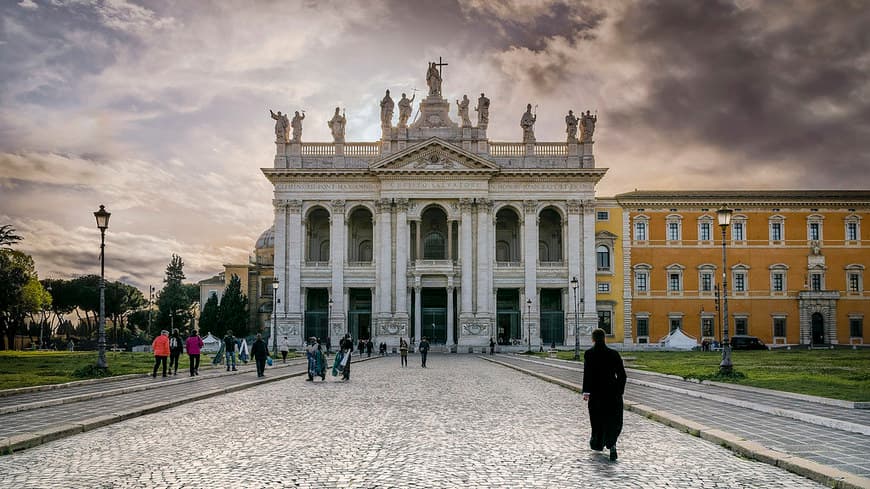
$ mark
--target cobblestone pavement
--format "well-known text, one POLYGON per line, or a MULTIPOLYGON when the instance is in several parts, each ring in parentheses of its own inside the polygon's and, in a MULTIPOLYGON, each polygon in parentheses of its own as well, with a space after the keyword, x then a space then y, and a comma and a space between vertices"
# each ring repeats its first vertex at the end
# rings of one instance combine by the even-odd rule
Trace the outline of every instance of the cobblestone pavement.
POLYGON ((20 488, 178 488, 183 487, 258 488, 262 487, 351 488, 529 488, 626 487, 649 488, 817 488, 823 486, 777 468, 737 457, 723 448, 627 412, 620 447, 620 460, 611 463, 603 453, 587 449, 588 420, 584 403, 576 393, 474 357, 430 355, 429 368, 420 369, 418 356, 410 359, 411 368, 401 369, 395 357, 354 365, 351 381, 344 383, 329 377, 326 383, 293 378, 184 405, 70 437, 0 458, 0 486, 20 488))
MULTIPOLYGON (((774 450, 798 456, 832 467, 865 477, 870 476, 870 436, 840 430, 785 417, 777 417, 749 409, 691 396, 677 394, 659 388, 629 383, 626 388, 625 399, 668 412, 682 417, 759 443, 774 450)), ((582 367, 575 365, 566 366, 565 362, 529 361, 517 356, 499 355, 497 359, 533 371, 582 384, 582 367)), ((828 406, 831 416, 845 416, 840 414, 845 409, 828 406)), ((668 383, 667 379, 656 379, 648 375, 647 381, 668 383)), ((644 376, 635 371, 628 374, 630 379, 644 376)), ((684 386, 694 390, 702 387, 683 382, 684 386)), ((755 402, 766 402, 770 396, 758 397, 755 402)), ((866 414, 862 412, 855 415, 856 421, 866 414)), ((750 398, 748 393, 739 393, 746 399, 750 398)), ((712 386, 703 386, 704 389, 715 390, 712 386)), ((794 405, 799 407, 801 403, 795 400, 794 405)))

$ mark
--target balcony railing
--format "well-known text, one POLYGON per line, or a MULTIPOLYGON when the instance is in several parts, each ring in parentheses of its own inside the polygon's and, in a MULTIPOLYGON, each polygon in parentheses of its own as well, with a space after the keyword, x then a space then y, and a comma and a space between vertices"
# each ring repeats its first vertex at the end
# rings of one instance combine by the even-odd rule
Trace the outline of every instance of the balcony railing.
POLYGON ((316 268, 323 267, 329 267, 329 261, 312 261, 308 260, 305 262, 305 266, 308 267, 316 268))
POLYGON ((376 142, 355 142, 353 143, 345 143, 344 148, 344 152, 345 156, 364 158, 380 157, 380 143, 376 142))
POLYGON ((303 143, 301 147, 301 154, 304 156, 335 156, 335 145, 332 143, 303 143))
MULTIPOLYGON (((521 142, 490 142, 489 147, 491 156, 496 157, 517 157, 526 155, 526 144, 521 142)), ((536 142, 534 145, 534 156, 568 156, 568 147, 567 143, 559 142, 536 142)))
POLYGON ((522 268, 524 264, 520 261, 496 261, 496 268, 522 268))

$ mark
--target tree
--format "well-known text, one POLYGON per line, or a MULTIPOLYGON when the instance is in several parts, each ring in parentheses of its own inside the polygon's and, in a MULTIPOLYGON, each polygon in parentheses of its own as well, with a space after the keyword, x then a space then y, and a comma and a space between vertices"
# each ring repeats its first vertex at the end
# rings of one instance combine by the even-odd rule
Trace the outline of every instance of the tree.
POLYGON ((233 274, 220 302, 219 313, 219 325, 216 331, 222 336, 228 329, 233 331, 236 335, 240 336, 247 335, 249 331, 248 325, 247 302, 247 298, 241 291, 241 283, 239 277, 233 274))
MULTIPOLYGON (((52 336, 52 330, 60 333, 61 326, 64 324, 65 316, 72 313, 77 308, 74 285, 72 280, 56 279, 47 279, 42 281, 43 287, 49 290, 52 297, 51 310, 55 317, 47 322, 49 327, 48 336, 52 336)), ((70 329, 65 327, 66 339, 69 340, 70 329)))
POLYGON ((14 228, 10 225, 2 225, 0 228, 0 249, 7 250, 11 250, 11 246, 22 239, 21 237, 15 234, 14 228))
POLYGON ((200 333, 211 332, 216 335, 218 334, 219 324, 219 302, 216 294, 212 294, 206 302, 200 315, 199 329, 200 333))
POLYGON ((161 329, 181 328, 188 324, 193 315, 190 308, 198 296, 191 297, 191 288, 181 282, 186 278, 183 271, 184 262, 180 256, 173 254, 170 262, 166 269, 166 275, 164 280, 166 284, 160 293, 158 300, 158 319, 156 328, 148 333, 154 335, 161 329))
POLYGON ((124 339, 126 328, 125 322, 127 317, 131 312, 144 306, 147 302, 140 290, 132 286, 116 281, 117 282, 108 283, 106 289, 106 316, 112 320, 112 336, 115 343, 119 343, 124 339))
POLYGON ((51 297, 38 281, 34 263, 32 257, 21 252, 7 249, 0 251, 0 331, 6 339, 6 348, 11 349, 17 333, 26 333, 25 322, 27 315, 38 312, 51 301, 51 297))
POLYGON ((167 285, 172 284, 180 285, 186 277, 183 271, 184 261, 178 254, 172 254, 170 263, 166 269, 166 276, 164 280, 167 285))

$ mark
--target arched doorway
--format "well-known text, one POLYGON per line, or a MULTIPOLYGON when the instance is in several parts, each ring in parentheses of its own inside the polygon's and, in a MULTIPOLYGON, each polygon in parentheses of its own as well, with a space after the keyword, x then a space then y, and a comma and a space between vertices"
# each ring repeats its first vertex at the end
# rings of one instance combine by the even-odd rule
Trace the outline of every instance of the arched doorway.
POLYGON ((561 218, 558 212, 552 208, 547 208, 542 211, 539 216, 539 262, 544 263, 557 263, 562 261, 562 227, 561 218))
POLYGON ((348 262, 353 263, 371 263, 372 259, 373 227, 372 214, 366 207, 359 207, 352 212, 348 221, 348 251, 347 249, 348 262))
POLYGON ((307 250, 307 261, 312 262, 329 262, 329 249, 330 231, 329 214, 324 208, 316 208, 308 214, 307 221, 307 239, 308 243, 307 250))
POLYGON ((495 253, 497 262, 521 262, 520 247, 520 228, 519 217, 513 209, 509 208, 503 208, 496 214, 496 232, 495 253))
POLYGON ((825 343, 824 326, 824 318, 822 314, 818 312, 812 314, 811 321, 812 345, 823 344, 825 343))
POLYGON ((448 255, 447 244, 448 239, 447 218, 447 214, 439 207, 435 206, 431 206, 422 213, 421 222, 420 236, 422 244, 422 258, 428 260, 446 260, 448 255))

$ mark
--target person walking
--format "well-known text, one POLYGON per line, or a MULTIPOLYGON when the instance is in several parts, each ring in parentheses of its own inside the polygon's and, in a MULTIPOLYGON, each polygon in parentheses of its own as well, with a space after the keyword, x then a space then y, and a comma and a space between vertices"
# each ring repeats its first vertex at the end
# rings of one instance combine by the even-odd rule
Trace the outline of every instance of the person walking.
POLYGON ((224 346, 225 350, 226 362, 226 370, 229 372, 232 366, 232 371, 236 371, 236 361, 235 352, 237 339, 233 335, 231 330, 228 330, 226 334, 223 339, 224 346))
POLYGON ((198 375, 198 369, 199 367, 201 350, 204 345, 202 338, 198 334, 198 330, 193 330, 191 334, 186 341, 186 348, 188 353, 190 374, 191 377, 198 375))
POLYGON ((489 344, 490 348, 490 355, 493 355, 494 353, 495 343, 492 337, 491 336, 489 344))
POLYGON ((162 376, 167 378, 167 359, 170 354, 169 332, 166 330, 162 330, 160 335, 155 338, 152 343, 152 348, 155 358, 155 363, 153 368, 152 377, 156 378, 158 367, 162 362, 162 376))
POLYGON ((591 429, 590 448, 599 452, 605 447, 610 449, 610 460, 615 461, 618 457, 616 445, 623 423, 623 395, 627 378, 622 359, 618 352, 606 346, 604 329, 597 328, 592 333, 593 346, 584 353, 583 383, 582 388, 583 398, 588 404, 591 429))
POLYGON ((282 363, 286 363, 287 356, 289 351, 290 347, 289 339, 285 335, 279 342, 279 350, 282 356, 282 363))
POLYGON ((331 341, 331 337, 329 336, 327 336, 325 345, 327 354, 331 353, 331 345, 332 347, 331 341))
POLYGON ((430 347, 427 337, 423 337, 419 345, 419 349, 421 356, 422 364, 422 368, 426 368, 427 358, 430 347))
POLYGON ((257 377, 264 377, 264 373, 268 354, 268 348, 260 333, 257 333, 256 338, 251 347, 251 354, 255 360, 257 372, 257 377))
POLYGON ((366 340, 366 349, 367 357, 370 358, 373 350, 373 343, 371 339, 370 338, 366 340))
POLYGON ((399 347, 401 360, 401 367, 407 367, 408 345, 407 341, 403 338, 400 338, 400 343, 399 347))
POLYGON ((339 345, 342 355, 341 365, 342 380, 349 380, 351 364, 351 354, 353 350, 353 342, 349 335, 346 335, 341 341, 339 345))
POLYGON ((169 370, 173 372, 173 375, 177 375, 179 359, 184 350, 184 342, 177 328, 172 330, 172 334, 169 339, 170 349, 169 366, 169 370))

